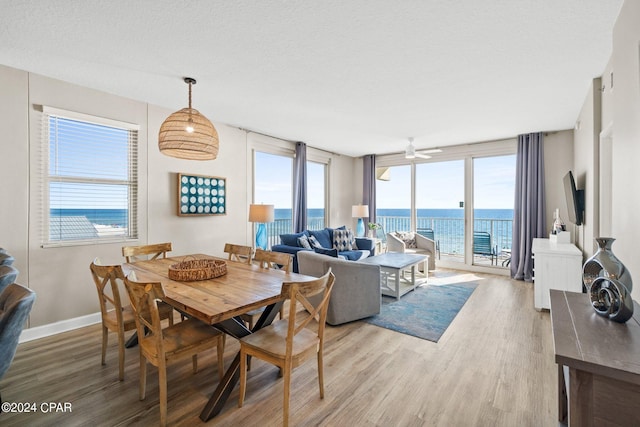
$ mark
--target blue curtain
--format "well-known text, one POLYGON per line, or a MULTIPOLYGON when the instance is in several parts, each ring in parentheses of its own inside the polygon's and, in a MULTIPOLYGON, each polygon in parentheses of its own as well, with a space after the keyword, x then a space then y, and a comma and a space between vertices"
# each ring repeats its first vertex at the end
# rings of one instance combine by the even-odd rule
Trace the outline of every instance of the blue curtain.
POLYGON ((516 175, 516 184, 512 241, 511 276, 515 279, 529 281, 533 281, 533 263, 531 249, 533 238, 546 237, 546 216, 544 177, 543 133, 531 133, 518 136, 516 175))
POLYGON ((302 142, 296 142, 295 156, 293 168, 293 193, 294 197, 293 206, 293 232, 297 233, 307 229, 307 201, 306 197, 307 191, 307 167, 306 144, 302 142))
POLYGON ((376 176, 375 155, 367 155, 363 157, 363 204, 369 206, 369 222, 376 223, 376 176))

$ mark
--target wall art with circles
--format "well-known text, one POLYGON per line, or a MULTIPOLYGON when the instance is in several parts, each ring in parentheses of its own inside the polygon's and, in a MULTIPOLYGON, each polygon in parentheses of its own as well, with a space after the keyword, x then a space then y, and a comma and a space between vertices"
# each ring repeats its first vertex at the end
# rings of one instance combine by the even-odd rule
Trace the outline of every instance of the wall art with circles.
POLYGON ((178 216, 208 215, 226 215, 226 199, 227 195, 226 186, 226 179, 221 177, 194 175, 182 174, 178 174, 178 216))

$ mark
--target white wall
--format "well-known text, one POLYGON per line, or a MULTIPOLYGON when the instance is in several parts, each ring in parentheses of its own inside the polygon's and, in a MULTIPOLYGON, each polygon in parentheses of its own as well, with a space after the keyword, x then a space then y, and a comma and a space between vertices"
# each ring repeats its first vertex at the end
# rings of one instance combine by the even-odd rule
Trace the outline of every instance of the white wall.
POLYGON ((547 230, 550 234, 552 228, 554 219, 553 215, 556 208, 559 209, 560 216, 567 226, 567 231, 571 231, 571 239, 575 242, 575 231, 568 220, 568 214, 563 184, 563 177, 572 168, 573 162, 573 133, 571 130, 552 132, 544 135, 544 156, 546 207, 547 230))
MULTIPOLYGON (((5 248, 16 258, 15 265, 20 271, 18 282, 33 289, 38 296, 30 317, 30 328, 43 327, 50 333, 63 329, 69 324, 77 325, 94 317, 99 310, 96 291, 89 272, 89 263, 98 256, 106 263, 122 263, 121 243, 50 248, 41 248, 42 210, 40 195, 41 172, 39 166, 41 106, 45 105, 133 123, 139 124, 139 239, 126 244, 142 244, 165 241, 173 242, 173 255, 201 252, 222 256, 225 242, 251 245, 253 241, 252 228, 248 220, 248 205, 251 200, 251 175, 246 131, 214 122, 220 137, 219 155, 215 161, 187 161, 164 156, 157 150, 157 136, 161 123, 172 111, 155 106, 0 65, 0 125, 3 133, 0 139, 0 177, 3 183, 3 202, 0 206, 0 246, 5 248), (227 215, 215 216, 181 217, 177 216, 177 176, 179 172, 225 177, 227 181, 227 215)), ((351 157, 324 153, 330 164, 330 225, 351 224, 350 210, 354 200, 361 198, 354 189, 354 171, 360 161, 351 157)), ((287 147, 292 143, 271 138, 271 144, 287 147)), ((203 110, 205 116, 214 117, 203 110)))
MULTIPOLYGON (((597 250, 592 238, 598 237, 600 230, 599 217, 605 218, 602 231, 617 239, 612 248, 614 253, 636 277, 636 284, 640 277, 640 259, 637 255, 640 238, 640 227, 637 220, 640 209, 640 194, 637 188, 640 181, 640 71, 639 63, 640 57, 640 2, 626 0, 622 7, 613 31, 612 56, 601 77, 595 79, 589 90, 578 119, 580 127, 575 133, 574 167, 579 188, 585 188, 586 198, 585 226, 581 232, 579 245, 587 258, 597 250), (604 190, 600 193, 602 183, 604 190), (603 143, 601 148, 601 134, 603 143)), ((640 300, 640 288, 637 284, 632 293, 634 300, 640 300)))
POLYGON ((599 212, 597 208, 599 203, 599 153, 599 136, 602 129, 601 115, 601 78, 596 78, 592 82, 577 121, 578 125, 574 132, 574 166, 573 171, 577 189, 584 189, 585 199, 585 208, 583 225, 577 228, 576 244, 582 249, 583 255, 587 257, 594 253, 596 246, 594 238, 599 236, 599 212))
POLYGON ((639 66, 640 26, 640 2, 625 0, 614 29, 612 59, 614 74, 613 105, 613 154, 612 235, 617 239, 613 246, 613 251, 629 269, 636 282, 632 295, 636 301, 640 301, 640 257, 638 257, 638 245, 640 241, 640 226, 638 221, 640 210, 640 191, 637 186, 640 181, 640 70, 639 66))

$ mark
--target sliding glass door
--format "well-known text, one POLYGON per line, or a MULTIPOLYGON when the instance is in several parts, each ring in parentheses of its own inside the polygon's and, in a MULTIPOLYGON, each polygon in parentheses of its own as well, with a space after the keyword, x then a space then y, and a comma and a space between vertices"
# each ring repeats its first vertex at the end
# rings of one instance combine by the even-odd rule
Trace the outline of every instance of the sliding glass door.
POLYGON ((438 260, 444 258, 448 261, 464 263, 465 222, 464 217, 464 160, 449 161, 417 164, 415 168, 416 182, 416 231, 435 240, 438 260))

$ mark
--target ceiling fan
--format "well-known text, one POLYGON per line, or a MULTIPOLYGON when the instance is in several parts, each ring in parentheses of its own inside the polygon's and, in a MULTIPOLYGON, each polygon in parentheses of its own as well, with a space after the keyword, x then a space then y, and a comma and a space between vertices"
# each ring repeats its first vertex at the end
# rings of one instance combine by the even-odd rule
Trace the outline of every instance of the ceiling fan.
POLYGON ((428 159, 432 157, 427 154, 439 153, 443 151, 440 149, 433 149, 417 151, 416 150, 413 144, 413 137, 408 138, 409 144, 405 150, 405 159, 412 159, 417 158, 428 159))

